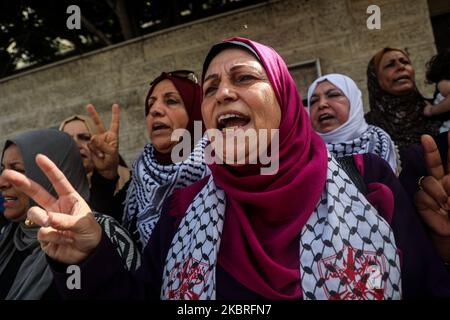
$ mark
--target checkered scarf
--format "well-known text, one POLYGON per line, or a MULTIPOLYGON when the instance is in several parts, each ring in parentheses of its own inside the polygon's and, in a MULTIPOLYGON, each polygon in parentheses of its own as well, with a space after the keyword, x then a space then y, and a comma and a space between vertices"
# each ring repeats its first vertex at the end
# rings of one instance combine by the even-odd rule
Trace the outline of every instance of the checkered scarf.
MULTIPOLYGON (((299 259, 302 294, 304 299, 401 299, 400 262, 391 228, 358 190, 345 172, 329 153, 326 184, 319 202, 301 232, 299 243, 299 259)), ((211 176, 206 185, 194 199, 180 223, 167 255, 164 269, 161 299, 216 299, 216 280, 215 273, 225 217, 226 197, 225 192, 215 185, 211 176)))
POLYGON ((144 249, 160 216, 163 203, 166 198, 171 195, 174 189, 186 187, 207 175, 209 171, 204 160, 204 149, 208 141, 206 138, 202 138, 197 144, 187 159, 181 162, 167 165, 162 165, 158 163, 155 157, 154 148, 152 144, 147 144, 139 158, 133 163, 132 170, 132 178, 127 193, 123 222, 127 229, 134 232, 136 226, 139 233, 139 239, 144 249))
POLYGON ((397 152, 396 147, 386 132, 382 129, 373 125, 369 125, 368 129, 359 137, 348 141, 344 141, 337 143, 326 143, 328 151, 336 157, 340 157, 358 154, 373 153, 387 161, 395 173, 397 170, 397 152))

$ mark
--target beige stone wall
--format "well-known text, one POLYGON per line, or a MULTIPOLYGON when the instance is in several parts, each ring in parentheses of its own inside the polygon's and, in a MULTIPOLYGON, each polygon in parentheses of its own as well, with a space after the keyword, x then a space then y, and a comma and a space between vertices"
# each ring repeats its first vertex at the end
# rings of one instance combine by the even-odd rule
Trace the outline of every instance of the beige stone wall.
POLYGON ((253 7, 149 35, 139 39, 72 59, 7 79, 0 80, 0 142, 13 134, 33 128, 55 126, 64 118, 75 113, 83 113, 86 103, 95 104, 107 122, 110 118, 110 106, 114 101, 121 105, 120 149, 129 165, 148 140, 143 115, 143 102, 150 80, 164 70, 187 68, 200 71, 202 60, 209 47, 216 42, 231 36, 245 36, 272 46, 279 51, 288 64, 320 58, 323 73, 337 72, 349 75, 359 84, 367 102, 366 85, 366 69, 369 59, 376 51, 385 46, 405 48, 409 51, 416 69, 417 81, 421 90, 428 95, 432 93, 433 88, 424 84, 424 63, 436 52, 426 0, 281 0, 267 2, 253 7), (382 29, 373 31, 366 28, 366 8, 374 2, 381 7, 382 29))

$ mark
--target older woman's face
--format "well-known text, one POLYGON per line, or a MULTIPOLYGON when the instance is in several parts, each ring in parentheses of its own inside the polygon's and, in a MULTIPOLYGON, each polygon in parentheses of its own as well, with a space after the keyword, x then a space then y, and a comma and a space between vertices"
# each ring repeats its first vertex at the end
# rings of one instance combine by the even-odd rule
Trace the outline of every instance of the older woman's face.
POLYGON ((158 83, 154 88, 152 94, 149 99, 147 107, 148 113, 146 117, 146 122, 149 136, 153 145, 158 152, 163 153, 169 153, 178 142, 179 141, 171 141, 172 132, 177 129, 184 129, 187 127, 189 119, 184 103, 180 94, 174 85, 170 80, 166 79, 158 83))
POLYGON ((386 91, 394 95, 403 95, 413 90, 415 83, 415 72, 413 67, 409 58, 399 51, 387 51, 381 59, 379 67, 376 71, 378 80, 381 88, 386 91))
POLYGON ((314 130, 320 133, 327 133, 343 125, 349 119, 350 104, 348 99, 340 89, 327 80, 325 80, 317 85, 310 99, 310 116, 314 130))
MULTIPOLYGON (((0 191, 4 200, 4 215, 8 220, 15 221, 21 221, 25 219, 28 210, 30 206, 28 196, 17 189, 0 175, 0 191)), ((25 168, 22 155, 18 147, 14 144, 11 144, 4 152, 3 158, 1 163, 2 173, 4 169, 10 169, 25 174, 25 168)))
POLYGON ((84 121, 79 120, 75 119, 65 124, 63 128, 63 131, 69 134, 75 141, 80 151, 80 152, 85 170, 88 173, 94 170, 94 166, 92 160, 91 152, 88 146, 91 138, 91 135, 84 121))
POLYGON ((224 50, 214 57, 206 71, 203 87, 203 96, 202 111, 203 119, 207 129, 217 129, 221 131, 224 141, 224 148, 222 156, 226 156, 227 152, 235 152, 232 154, 245 154, 246 160, 249 155, 249 145, 234 139, 235 133, 240 130, 245 133, 250 130, 255 131, 259 146, 259 131, 268 130, 266 145, 270 144, 270 129, 279 129, 281 118, 281 110, 272 87, 269 81, 265 70, 258 60, 251 54, 246 51, 232 48, 224 50), (227 146, 226 140, 232 138, 235 142, 227 146), (234 150, 226 150, 233 145, 234 150))

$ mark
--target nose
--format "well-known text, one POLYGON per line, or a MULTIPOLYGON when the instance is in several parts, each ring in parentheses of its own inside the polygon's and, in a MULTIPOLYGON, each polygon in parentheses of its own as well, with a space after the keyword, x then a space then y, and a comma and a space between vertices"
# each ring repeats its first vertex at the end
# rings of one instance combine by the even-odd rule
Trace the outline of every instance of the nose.
POLYGON ((80 140, 79 140, 77 136, 74 136, 73 138, 75 142, 79 149, 82 149, 82 144, 80 140))
POLYGON ((237 99, 237 95, 233 87, 226 81, 222 81, 219 86, 216 92, 216 99, 219 104, 225 104, 229 102, 235 101, 237 99))
POLYGON ((328 108, 329 106, 327 97, 325 95, 321 95, 319 98, 318 103, 319 110, 321 110, 325 108, 328 108))
POLYGON ((87 142, 84 142, 80 140, 80 139, 75 136, 74 138, 74 142, 75 141, 77 146, 80 151, 88 148, 87 146, 87 142))
POLYGON ((77 145, 80 150, 82 147, 80 139, 79 139, 77 134, 71 134, 72 139, 74 140, 77 145))
POLYGON ((405 64, 401 62, 397 62, 397 70, 401 71, 405 70, 405 64))
POLYGON ((150 110, 149 113, 153 118, 158 117, 158 116, 161 117, 165 115, 165 108, 163 104, 158 101, 155 101, 150 110))
POLYGON ((11 187, 11 185, 8 180, 6 180, 3 176, 3 174, 0 174, 0 191, 3 191, 11 187))

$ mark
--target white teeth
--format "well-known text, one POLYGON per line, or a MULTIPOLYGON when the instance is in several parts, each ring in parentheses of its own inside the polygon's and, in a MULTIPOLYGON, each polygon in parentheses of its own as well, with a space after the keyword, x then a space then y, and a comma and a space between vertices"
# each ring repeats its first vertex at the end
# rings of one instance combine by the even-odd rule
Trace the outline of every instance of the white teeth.
POLYGON ((7 201, 13 201, 17 199, 18 198, 8 197, 4 197, 4 200, 7 201))
POLYGON ((225 115, 221 115, 218 119, 218 121, 220 121, 230 118, 242 118, 242 117, 236 114, 223 114, 225 115))

